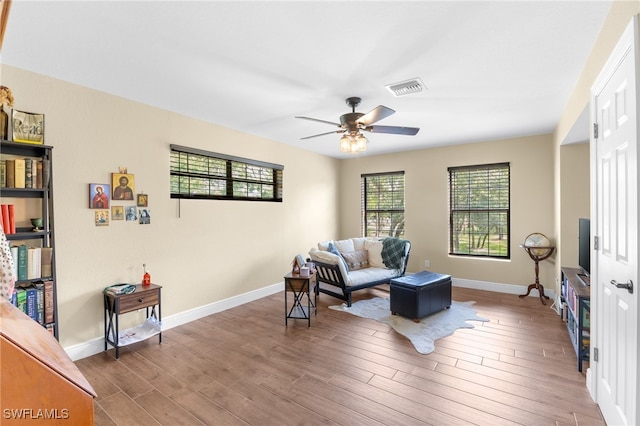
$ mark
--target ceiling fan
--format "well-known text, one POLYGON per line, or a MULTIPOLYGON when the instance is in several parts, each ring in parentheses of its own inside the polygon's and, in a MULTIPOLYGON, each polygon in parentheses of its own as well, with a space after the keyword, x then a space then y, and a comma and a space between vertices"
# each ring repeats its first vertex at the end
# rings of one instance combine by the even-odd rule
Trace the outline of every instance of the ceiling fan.
POLYGON ((338 126, 338 130, 318 134, 301 138, 302 139, 309 139, 334 133, 343 134, 340 140, 340 147, 342 152, 357 152, 365 151, 367 140, 362 132, 383 133, 403 135, 417 135, 419 128, 412 127, 388 126, 372 125, 375 123, 395 113, 393 109, 380 105, 365 114, 354 111, 361 101, 360 97, 348 97, 345 102, 352 108, 352 112, 344 114, 340 117, 340 123, 333 122, 309 117, 299 116, 294 117, 338 126))

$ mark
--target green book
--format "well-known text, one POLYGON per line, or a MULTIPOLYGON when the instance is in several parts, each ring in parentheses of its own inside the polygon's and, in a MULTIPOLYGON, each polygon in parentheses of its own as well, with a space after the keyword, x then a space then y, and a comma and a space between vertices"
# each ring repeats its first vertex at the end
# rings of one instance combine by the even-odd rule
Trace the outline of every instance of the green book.
POLYGON ((27 276, 28 270, 28 248, 26 245, 18 246, 18 255, 17 270, 18 274, 17 279, 20 280, 27 280, 28 274, 27 276))
POLYGON ((32 174, 32 159, 30 158, 26 158, 24 159, 25 163, 25 188, 31 188, 33 187, 32 174))
POLYGON ((4 159, 0 159, 0 187, 6 187, 6 160, 4 159))
POLYGON ((16 288, 16 304, 17 308, 26 314, 27 313, 26 300, 27 302, 26 292, 24 288, 16 288))

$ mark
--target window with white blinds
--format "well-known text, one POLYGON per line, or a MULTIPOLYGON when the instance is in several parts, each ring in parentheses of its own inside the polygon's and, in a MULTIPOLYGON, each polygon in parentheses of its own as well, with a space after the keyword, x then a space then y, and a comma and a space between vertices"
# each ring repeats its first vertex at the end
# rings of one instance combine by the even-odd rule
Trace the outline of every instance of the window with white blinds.
POLYGON ((400 238, 404 236, 405 224, 405 180, 404 171, 361 175, 361 194, 362 232, 364 237, 378 237, 387 236, 400 238))
POLYGON ((510 163, 500 163, 449 168, 450 251, 450 255, 480 256, 485 257, 510 258, 510 163))

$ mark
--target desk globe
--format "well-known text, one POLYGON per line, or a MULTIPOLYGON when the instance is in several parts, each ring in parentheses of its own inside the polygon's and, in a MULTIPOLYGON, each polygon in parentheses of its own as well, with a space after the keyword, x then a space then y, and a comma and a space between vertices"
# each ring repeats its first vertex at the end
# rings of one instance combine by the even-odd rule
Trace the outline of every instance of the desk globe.
POLYGON ((532 233, 526 237, 523 245, 521 245, 535 263, 535 282, 528 286, 527 293, 519 296, 521 298, 529 295, 532 289, 538 290, 541 303, 546 305, 545 300, 550 298, 544 294, 544 288, 539 281, 539 262, 548 258, 552 255, 555 248, 544 234, 540 233, 532 233))

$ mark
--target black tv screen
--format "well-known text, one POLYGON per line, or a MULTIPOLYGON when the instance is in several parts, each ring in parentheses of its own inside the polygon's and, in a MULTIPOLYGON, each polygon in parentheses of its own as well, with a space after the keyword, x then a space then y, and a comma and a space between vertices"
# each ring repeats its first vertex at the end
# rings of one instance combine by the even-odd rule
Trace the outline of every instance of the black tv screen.
POLYGON ((590 272, 590 254, 591 250, 590 239, 590 219, 584 218, 579 218, 579 256, 578 260, 579 266, 582 271, 585 275, 589 276, 590 272))

